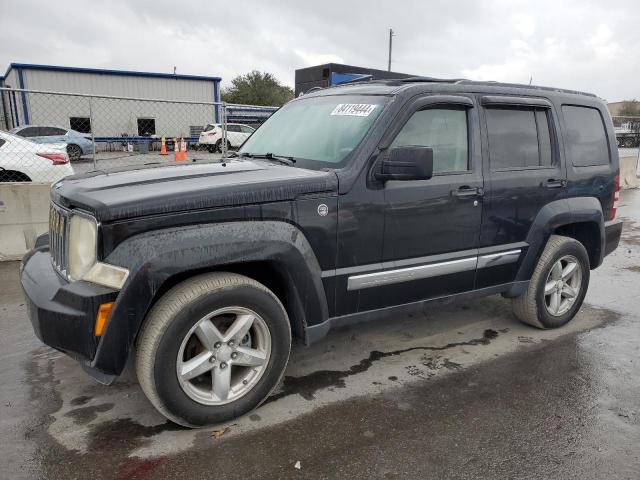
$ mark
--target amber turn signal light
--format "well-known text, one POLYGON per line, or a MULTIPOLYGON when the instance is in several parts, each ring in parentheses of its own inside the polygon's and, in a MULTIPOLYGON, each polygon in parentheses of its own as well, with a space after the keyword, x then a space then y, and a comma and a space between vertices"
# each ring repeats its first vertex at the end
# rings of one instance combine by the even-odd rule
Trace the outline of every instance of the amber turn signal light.
POLYGON ((102 304, 99 306, 96 318, 94 330, 94 336, 101 336, 106 326, 111 310, 113 306, 114 302, 108 302, 102 304))

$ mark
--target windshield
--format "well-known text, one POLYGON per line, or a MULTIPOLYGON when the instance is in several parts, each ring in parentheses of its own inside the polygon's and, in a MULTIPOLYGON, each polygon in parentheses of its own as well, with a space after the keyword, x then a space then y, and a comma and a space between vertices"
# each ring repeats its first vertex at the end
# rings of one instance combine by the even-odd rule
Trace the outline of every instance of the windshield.
POLYGON ((355 95, 347 96, 333 95, 331 96, 304 98, 289 103, 273 114, 245 143, 238 154, 262 155, 268 153, 283 157, 290 157, 296 160, 307 160, 324 163, 323 167, 339 167, 348 155, 361 141, 383 109, 388 97, 355 95))

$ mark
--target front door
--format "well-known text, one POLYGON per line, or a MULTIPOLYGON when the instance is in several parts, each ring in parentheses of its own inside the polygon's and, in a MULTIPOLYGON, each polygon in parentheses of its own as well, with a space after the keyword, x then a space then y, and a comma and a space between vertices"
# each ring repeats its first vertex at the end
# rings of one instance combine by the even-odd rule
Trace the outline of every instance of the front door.
POLYGON ((381 269, 352 276, 347 283, 351 296, 358 296, 357 305, 369 309, 402 304, 473 290, 482 210, 483 183, 477 109, 469 96, 430 96, 415 101, 395 127, 387 153, 395 147, 412 145, 432 147, 434 154, 434 176, 429 180, 387 181, 383 187, 384 203, 383 249, 381 269))

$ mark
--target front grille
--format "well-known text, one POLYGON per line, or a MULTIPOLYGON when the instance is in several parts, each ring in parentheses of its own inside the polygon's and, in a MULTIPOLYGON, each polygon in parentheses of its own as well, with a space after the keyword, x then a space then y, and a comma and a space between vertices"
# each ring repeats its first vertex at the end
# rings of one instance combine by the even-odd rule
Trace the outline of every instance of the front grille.
POLYGON ((68 264, 68 247, 67 243, 69 224, 69 212, 52 202, 50 206, 49 219, 49 231, 50 251, 54 268, 64 277, 67 278, 68 264))

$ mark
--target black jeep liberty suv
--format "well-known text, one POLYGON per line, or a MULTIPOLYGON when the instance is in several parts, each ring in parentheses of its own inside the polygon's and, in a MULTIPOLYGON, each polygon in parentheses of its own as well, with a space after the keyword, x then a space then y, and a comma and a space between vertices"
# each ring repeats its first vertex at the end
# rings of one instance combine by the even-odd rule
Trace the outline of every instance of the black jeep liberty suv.
POLYGON ((97 380, 107 384, 120 374, 132 353, 142 389, 156 408, 171 421, 192 427, 218 423, 249 412, 268 397, 283 375, 293 339, 309 344, 321 338, 334 326, 371 317, 380 310, 391 316, 431 300, 501 294, 511 301, 517 318, 539 328, 558 328, 571 321, 583 302, 591 273, 618 244, 623 223, 616 219, 619 164, 612 122, 604 102, 591 94, 549 88, 459 80, 411 79, 347 85, 314 91, 283 106, 247 140, 234 157, 215 162, 104 170, 67 178, 51 186, 50 230, 23 259, 21 279, 35 333, 45 343, 73 357, 97 380))

